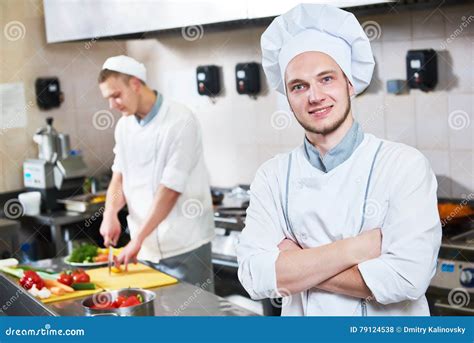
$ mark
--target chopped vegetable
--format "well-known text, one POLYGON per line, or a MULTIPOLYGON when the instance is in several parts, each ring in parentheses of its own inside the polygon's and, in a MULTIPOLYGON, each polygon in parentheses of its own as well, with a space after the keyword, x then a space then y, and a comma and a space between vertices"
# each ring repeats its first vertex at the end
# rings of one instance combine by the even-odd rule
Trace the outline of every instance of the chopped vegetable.
POLYGON ((58 274, 54 274, 46 273, 39 271, 37 273, 43 280, 47 279, 52 280, 56 280, 58 278, 58 274))
POLYGON ((112 266, 111 268, 111 272, 114 273, 122 273, 122 269, 119 267, 112 266))
POLYGON ((21 279, 23 277, 24 273, 22 269, 18 269, 9 267, 2 267, 0 270, 3 272, 21 279))
POLYGON ((94 258, 94 262, 107 262, 108 260, 108 254, 100 254, 98 255, 94 258))
POLYGON ((125 301, 127 299, 126 296, 121 295, 117 297, 117 299, 113 302, 112 306, 116 308, 119 308, 125 301))
POLYGON ((69 263, 70 262, 82 263, 93 262, 94 256, 95 258, 98 254, 98 247, 92 244, 83 244, 78 247, 74 249, 68 259, 69 263))
POLYGON ((66 293, 73 293, 74 291, 75 290, 71 287, 63 284, 55 280, 44 280, 45 286, 49 288, 56 287, 63 289, 66 293))
POLYGON ((36 297, 38 297, 42 299, 46 299, 50 297, 51 296, 51 292, 48 288, 44 287, 42 289, 38 289, 35 284, 27 291, 30 293, 30 294, 36 297))
POLYGON ((101 255, 108 255, 109 251, 109 248, 97 248, 98 254, 101 255))
POLYGON ((17 259, 13 258, 9 258, 5 259, 0 259, 0 267, 16 267, 19 263, 19 261, 17 259))
POLYGON ((75 290, 92 290, 96 289, 96 287, 94 283, 74 283, 70 286, 75 290))
POLYGON ((61 296, 65 294, 66 293, 65 290, 59 287, 51 287, 50 289, 51 293, 53 293, 55 295, 61 296))
POLYGON ((92 309, 101 309, 103 310, 120 308, 129 307, 139 305, 144 302, 143 301, 143 297, 140 295, 132 295, 128 297, 122 295, 118 296, 116 300, 111 303, 109 302, 102 304, 95 304, 89 307, 92 309))
POLYGON ((35 271, 27 270, 28 271, 24 271, 23 276, 20 280, 20 285, 24 288, 28 290, 29 290, 34 286, 40 291, 43 287, 44 289, 45 284, 43 280, 35 271))
POLYGON ((120 305, 121 309, 123 307, 128 307, 135 306, 141 304, 140 300, 138 299, 136 295, 133 295, 129 297, 120 305))
POLYGON ((26 270, 30 270, 34 271, 38 273, 38 272, 50 274, 54 274, 45 269, 39 268, 34 267, 26 265, 19 265, 15 267, 21 269, 26 270))

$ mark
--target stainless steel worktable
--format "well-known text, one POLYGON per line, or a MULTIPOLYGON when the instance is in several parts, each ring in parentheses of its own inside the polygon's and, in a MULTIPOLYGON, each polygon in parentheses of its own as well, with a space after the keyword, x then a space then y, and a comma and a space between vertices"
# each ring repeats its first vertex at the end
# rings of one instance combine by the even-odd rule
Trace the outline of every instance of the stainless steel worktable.
MULTIPOLYGON (((154 303, 155 316, 252 316, 256 314, 238 306, 222 298, 193 285, 183 282, 177 283, 179 284, 149 289, 157 294, 154 303)), ((18 281, 14 278, 6 275, 0 272, 0 310, 12 297, 21 293, 21 299, 13 301, 10 300, 11 305, 7 309, 3 309, 4 314, 11 315, 45 315, 68 316, 81 316, 85 315, 81 303, 83 298, 81 298, 47 304, 43 304, 25 293, 19 291, 18 281)), ((57 272, 71 267, 64 264, 62 258, 55 258, 34 262, 33 266, 46 269, 57 272)))
POLYGON ((73 246, 68 246, 68 244, 73 245, 69 237, 64 237, 63 226, 83 222, 91 217, 94 213, 83 213, 67 211, 55 211, 51 213, 43 213, 33 216, 29 216, 25 215, 19 219, 26 225, 41 226, 48 226, 50 229, 52 241, 54 247, 53 256, 66 256, 68 253, 68 249, 71 250, 73 246))

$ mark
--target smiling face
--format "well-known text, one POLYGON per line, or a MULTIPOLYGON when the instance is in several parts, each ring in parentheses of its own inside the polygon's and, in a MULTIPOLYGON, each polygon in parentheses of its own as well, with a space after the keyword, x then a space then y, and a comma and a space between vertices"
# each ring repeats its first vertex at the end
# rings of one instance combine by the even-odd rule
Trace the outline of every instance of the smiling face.
POLYGON ((285 80, 288 101, 297 120, 306 131, 311 133, 325 135, 329 134, 337 130, 347 119, 351 111, 350 102, 350 96, 354 94, 354 90, 352 86, 337 63, 329 55, 319 52, 305 52, 298 55, 291 60, 286 69, 285 80))
POLYGON ((98 85, 103 97, 108 100, 110 109, 115 109, 121 112, 123 116, 133 115, 137 112, 139 101, 139 92, 141 85, 140 81, 137 78, 118 75, 112 75, 98 85))

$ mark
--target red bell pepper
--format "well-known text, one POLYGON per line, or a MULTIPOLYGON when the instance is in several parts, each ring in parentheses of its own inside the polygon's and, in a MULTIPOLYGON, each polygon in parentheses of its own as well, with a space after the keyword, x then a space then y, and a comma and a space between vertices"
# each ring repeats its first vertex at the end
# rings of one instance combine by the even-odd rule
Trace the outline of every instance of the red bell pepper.
POLYGON ((24 288, 28 290, 32 288, 34 284, 38 290, 40 290, 45 286, 44 282, 40 276, 34 271, 30 270, 25 270, 23 276, 20 280, 20 285, 24 288))

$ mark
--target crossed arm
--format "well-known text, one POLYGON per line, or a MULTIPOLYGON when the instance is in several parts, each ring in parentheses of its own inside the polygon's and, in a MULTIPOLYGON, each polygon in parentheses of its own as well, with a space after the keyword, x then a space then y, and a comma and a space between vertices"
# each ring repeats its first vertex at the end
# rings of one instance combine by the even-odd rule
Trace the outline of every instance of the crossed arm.
POLYGON ((279 199, 275 197, 279 183, 268 167, 263 167, 257 174, 251 188, 252 194, 250 205, 247 211, 246 228, 242 232, 237 249, 239 265, 239 280, 253 299, 274 298, 276 289, 292 294, 315 288, 359 298, 373 295, 377 302, 383 305, 416 300, 423 296, 436 270, 436 261, 441 241, 441 227, 437 206, 436 179, 426 159, 416 151, 405 150, 406 163, 395 166, 388 191, 390 194, 388 210, 384 220, 384 254, 380 250, 381 236, 373 240, 369 239, 371 231, 365 232, 361 235, 314 248, 303 249, 289 241, 285 240, 285 233, 280 228, 285 227, 284 219, 274 214, 283 212, 279 199))
POLYGON ((315 248, 303 249, 291 240, 285 238, 278 246, 280 252, 276 265, 277 287, 291 294, 300 292, 314 287, 326 291, 359 298, 366 298, 373 295, 363 279, 357 265, 362 262, 380 256, 381 236, 380 228, 363 233, 359 236, 338 241, 315 248))

